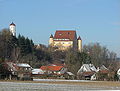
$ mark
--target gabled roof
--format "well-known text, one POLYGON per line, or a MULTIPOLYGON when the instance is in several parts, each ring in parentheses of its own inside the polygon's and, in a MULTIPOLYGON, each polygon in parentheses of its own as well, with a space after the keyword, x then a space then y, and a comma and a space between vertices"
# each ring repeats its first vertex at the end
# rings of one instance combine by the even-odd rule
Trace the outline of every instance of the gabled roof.
POLYGON ((19 64, 15 64, 19 67, 26 67, 31 68, 31 66, 29 64, 25 63, 17 63, 19 64))
POLYGON ((15 63, 11 62, 6 62, 4 63, 8 65, 6 65, 8 69, 9 68, 11 68, 7 70, 12 71, 17 71, 18 67, 15 63))
POLYGON ((108 67, 107 69, 103 64, 100 68, 98 66, 97 70, 98 72, 103 73, 108 73, 109 71, 108 67))
POLYGON ((9 25, 13 25, 16 26, 13 22, 9 25))
POLYGON ((55 32, 54 39, 68 39, 73 41, 75 39, 76 35, 76 31, 74 30, 58 30, 55 32))
POLYGON ((108 70, 108 68, 106 68, 103 64, 100 68, 100 70, 108 70))
POLYGON ((64 67, 62 66, 42 66, 39 68, 43 70, 54 71, 59 71, 64 67))
POLYGON ((28 68, 32 68, 29 64, 25 63, 17 63, 9 62, 4 63, 7 64, 7 68, 11 68, 8 70, 12 71, 16 71, 19 70, 19 67, 28 68))
POLYGON ((79 70, 78 69, 78 74, 81 72, 96 72, 97 70, 93 64, 83 64, 79 70))

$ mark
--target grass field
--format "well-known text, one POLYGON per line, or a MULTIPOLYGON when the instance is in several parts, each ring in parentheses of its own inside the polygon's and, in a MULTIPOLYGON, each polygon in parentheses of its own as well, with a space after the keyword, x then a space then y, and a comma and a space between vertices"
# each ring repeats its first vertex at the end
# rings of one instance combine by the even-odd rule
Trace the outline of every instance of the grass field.
POLYGON ((55 79, 49 80, 37 80, 37 79, 34 81, 0 81, 0 91, 9 91, 7 90, 12 91, 73 91, 88 90, 120 90, 120 82, 104 81, 82 81, 78 80, 80 81, 75 80, 71 81, 72 80, 68 81, 70 80, 53 80, 55 79))

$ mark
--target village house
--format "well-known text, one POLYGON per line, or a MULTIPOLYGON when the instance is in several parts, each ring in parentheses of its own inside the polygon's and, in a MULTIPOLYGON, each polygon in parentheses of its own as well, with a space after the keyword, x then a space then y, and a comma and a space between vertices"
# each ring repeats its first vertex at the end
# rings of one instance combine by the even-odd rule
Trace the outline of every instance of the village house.
POLYGON ((78 79, 82 79, 91 80, 108 80, 109 74, 109 69, 107 68, 103 65, 99 67, 98 66, 96 70, 96 67, 92 64, 83 64, 80 69, 79 69, 77 73, 78 79))
POLYGON ((25 63, 18 63, 10 62, 6 62, 2 64, 4 68, 3 68, 5 72, 5 74, 1 74, 4 76, 1 78, 5 79, 9 79, 9 80, 13 79, 20 80, 32 80, 32 76, 31 78, 32 72, 32 68, 29 64, 25 63))
POLYGON ((86 80, 84 79, 89 80, 96 80, 96 74, 97 70, 93 64, 83 64, 79 70, 78 69, 77 75, 78 79, 83 79, 86 80))
POLYGON ((65 72, 64 74, 64 78, 67 79, 75 80, 73 79, 75 79, 75 75, 71 72, 65 72))
POLYGON ((63 75, 67 70, 67 68, 63 66, 53 65, 49 65, 47 66, 41 66, 40 69, 43 70, 44 74, 53 75, 63 75))
POLYGON ((103 65, 97 68, 97 72, 104 74, 108 74, 109 70, 108 68, 107 68, 103 65))
POLYGON ((108 80, 108 78, 110 74, 109 73, 109 69, 107 68, 103 65, 97 68, 97 73, 96 78, 97 76, 97 80, 108 80))
POLYGON ((51 35, 49 39, 49 46, 58 48, 58 50, 65 50, 69 48, 73 48, 78 50, 81 51, 82 51, 82 38, 81 40, 80 35, 77 39, 77 35, 75 30, 58 30, 56 31, 54 37, 51 33, 51 35))

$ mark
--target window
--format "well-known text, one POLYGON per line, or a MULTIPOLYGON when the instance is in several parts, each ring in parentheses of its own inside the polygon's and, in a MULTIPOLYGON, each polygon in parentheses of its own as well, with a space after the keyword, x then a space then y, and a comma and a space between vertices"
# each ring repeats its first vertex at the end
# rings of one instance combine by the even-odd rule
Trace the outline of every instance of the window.
POLYGON ((59 33, 60 36, 63 34, 59 33))

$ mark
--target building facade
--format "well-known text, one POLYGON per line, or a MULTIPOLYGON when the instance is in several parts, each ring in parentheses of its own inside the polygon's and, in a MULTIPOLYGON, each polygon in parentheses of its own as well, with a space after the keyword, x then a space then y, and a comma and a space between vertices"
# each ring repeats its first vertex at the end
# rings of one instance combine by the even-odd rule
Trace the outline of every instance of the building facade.
POLYGON ((54 37, 51 33, 51 35, 49 39, 49 45, 52 47, 57 47, 59 51, 60 50, 65 50, 69 48, 79 49, 77 50, 82 51, 82 41, 80 37, 80 35, 77 39, 77 35, 75 30, 58 30, 56 31, 54 37))

